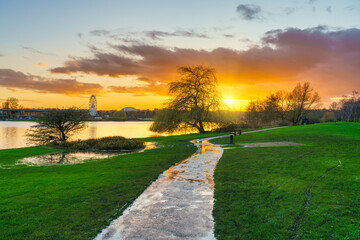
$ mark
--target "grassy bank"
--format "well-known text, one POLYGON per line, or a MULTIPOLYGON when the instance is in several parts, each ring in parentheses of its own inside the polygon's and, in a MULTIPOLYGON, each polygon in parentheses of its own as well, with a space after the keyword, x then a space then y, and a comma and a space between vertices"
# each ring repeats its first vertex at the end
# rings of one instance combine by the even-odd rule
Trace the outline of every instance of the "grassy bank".
POLYGON ((191 134, 193 135, 141 139, 143 141, 157 141, 161 148, 149 150, 142 153, 133 153, 126 155, 74 165, 32 167, 21 165, 13 165, 17 159, 50 152, 58 150, 42 147, 37 147, 7 150, 0 150, 0 164, 5 165, 11 169, 0 169, 0 239, 86 239, 95 237, 98 232, 121 214, 124 209, 139 195, 143 192, 150 183, 157 178, 159 174, 174 164, 190 156, 197 149, 187 140, 214 134, 202 135, 191 134))
MULTIPOLYGON (((234 149, 226 150, 215 171, 215 199, 214 216, 216 224, 215 231, 218 239, 360 239, 360 190, 360 123, 331 123, 313 125, 292 127, 263 132, 248 134, 235 137, 235 143, 246 142, 258 142, 287 141, 305 144, 301 146, 255 148, 244 148, 239 146, 234 149)), ((217 143, 228 143, 228 138, 212 140, 217 143)))

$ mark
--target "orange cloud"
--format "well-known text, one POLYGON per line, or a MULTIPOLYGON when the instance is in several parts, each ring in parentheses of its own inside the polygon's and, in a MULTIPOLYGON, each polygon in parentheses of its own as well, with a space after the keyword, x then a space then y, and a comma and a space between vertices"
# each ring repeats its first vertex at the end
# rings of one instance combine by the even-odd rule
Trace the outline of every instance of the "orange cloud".
POLYGON ((39 66, 43 66, 44 67, 50 65, 46 62, 40 62, 36 65, 39 66))
POLYGON ((320 93, 326 96, 340 95, 360 88, 360 82, 358 78, 360 71, 360 29, 347 29, 332 31, 322 26, 303 30, 294 28, 282 30, 275 30, 267 32, 262 39, 262 45, 257 47, 242 51, 225 48, 218 48, 210 51, 204 50, 177 48, 170 49, 158 46, 142 45, 120 45, 112 46, 114 53, 104 53, 97 51, 93 58, 76 58, 71 61, 65 62, 64 66, 51 69, 52 73, 74 73, 79 72, 104 76, 117 77, 125 75, 131 75, 138 76, 140 81, 147 83, 147 87, 142 86, 129 88, 114 86, 110 87, 110 91, 135 93, 152 92, 158 94, 166 94, 162 87, 156 87, 158 82, 162 86, 176 79, 176 70, 178 66, 200 64, 209 65, 217 70, 220 84, 224 86, 262 85, 271 83, 275 86, 281 83, 294 85, 297 81, 310 81, 320 93))
POLYGON ((0 69, 0 86, 5 87, 9 89, 19 89, 30 90, 42 93, 54 93, 70 95, 81 94, 88 94, 99 93, 103 91, 103 87, 99 84, 87 83, 78 82, 77 80, 73 79, 47 79, 37 76, 29 75, 9 69, 0 69))

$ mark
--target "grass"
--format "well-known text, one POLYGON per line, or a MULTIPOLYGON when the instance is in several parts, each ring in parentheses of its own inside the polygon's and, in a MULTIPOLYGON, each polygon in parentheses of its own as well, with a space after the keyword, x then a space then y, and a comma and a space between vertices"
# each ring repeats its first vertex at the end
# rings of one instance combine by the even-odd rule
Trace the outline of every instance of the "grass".
POLYGON ((7 150, 0 150, 0 163, 12 167, 8 169, 0 169, 0 239, 86 239, 93 238, 114 219, 121 215, 122 211, 156 179, 159 174, 174 164, 188 157, 195 152, 196 147, 187 141, 200 137, 212 136, 217 134, 208 134, 202 135, 193 134, 181 136, 159 137, 140 139, 142 141, 157 141, 161 148, 149 150, 142 153, 135 153, 74 165, 30 167, 23 165, 13 165, 19 158, 51 152, 58 150, 44 147, 37 147, 7 150))
MULTIPOLYGON (((329 123, 323 124, 291 127, 263 132, 253 133, 235 137, 235 143, 250 142, 288 141, 305 144, 301 146, 250 148, 239 147, 225 151, 215 171, 215 204, 213 213, 215 220, 215 232, 218 239, 360 239, 360 154, 360 123, 329 123)), ((211 141, 218 143, 227 144, 230 138, 222 138, 211 141)))

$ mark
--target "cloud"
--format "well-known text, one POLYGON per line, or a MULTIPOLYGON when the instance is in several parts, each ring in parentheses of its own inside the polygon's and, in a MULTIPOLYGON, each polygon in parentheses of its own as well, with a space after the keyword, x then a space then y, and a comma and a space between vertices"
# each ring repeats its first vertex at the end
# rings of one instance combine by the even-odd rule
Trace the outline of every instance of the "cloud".
POLYGON ((235 34, 224 34, 224 37, 229 38, 234 38, 235 36, 235 34))
POLYGON ((0 69, 0 86, 11 89, 20 89, 34 91, 42 93, 54 93, 70 95, 81 94, 99 93, 103 90, 102 86, 98 84, 86 83, 79 82, 74 79, 47 79, 37 76, 29 75, 9 69, 0 69))
POLYGON ((81 39, 83 35, 82 33, 78 33, 77 36, 80 40, 81 39))
POLYGON ((211 38, 204 33, 201 33, 197 32, 194 30, 178 30, 174 32, 155 31, 145 31, 143 32, 145 35, 153 40, 159 40, 165 37, 187 37, 206 38, 211 38))
POLYGON ((239 5, 238 5, 236 10, 239 14, 244 20, 249 20, 260 19, 261 17, 260 13, 261 13, 262 10, 260 6, 252 4, 241 4, 239 5))
POLYGON ((113 51, 107 53, 98 51, 90 58, 75 58, 70 61, 65 62, 63 66, 51 69, 53 73, 89 73, 101 76, 119 77, 128 75, 137 76, 143 84, 138 88, 134 87, 130 88, 120 87, 113 85, 109 90, 120 92, 150 92, 158 94, 165 94, 165 85, 177 78, 176 70, 178 66, 203 64, 216 68, 221 86, 258 85, 272 83, 284 83, 302 81, 310 81, 325 94, 340 94, 350 92, 354 89, 360 89, 360 82, 357 78, 360 74, 360 28, 332 30, 325 26, 319 26, 314 28, 304 29, 291 28, 285 29, 276 29, 265 33, 262 39, 262 44, 242 51, 225 48, 218 48, 211 50, 202 50, 186 48, 168 48, 144 44, 136 45, 112 45, 113 51))
POLYGON ((312 4, 318 1, 316 0, 309 0, 310 1, 307 3, 312 4))
POLYGON ((294 13, 300 9, 297 8, 285 8, 284 10, 285 14, 289 15, 294 13))
POLYGON ((91 33, 89 34, 96 36, 105 36, 110 34, 110 31, 106 30, 94 30, 89 32, 91 33))
POLYGON ((23 49, 28 50, 34 53, 41 54, 45 54, 45 53, 31 47, 25 46, 21 46, 23 49))
POLYGON ((328 13, 332 13, 332 7, 330 6, 329 5, 326 9, 326 10, 328 13))
POLYGON ((43 66, 44 67, 50 65, 46 62, 40 62, 36 65, 39 66, 43 66))

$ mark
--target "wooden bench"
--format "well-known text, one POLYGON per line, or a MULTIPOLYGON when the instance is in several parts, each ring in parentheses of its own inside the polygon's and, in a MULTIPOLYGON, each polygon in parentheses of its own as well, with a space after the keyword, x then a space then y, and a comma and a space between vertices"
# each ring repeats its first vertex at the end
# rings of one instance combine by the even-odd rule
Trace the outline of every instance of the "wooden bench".
POLYGON ((234 129, 233 134, 234 136, 239 135, 243 134, 242 133, 242 129, 234 129), (237 135, 237 133, 238 133, 238 134, 237 135))

